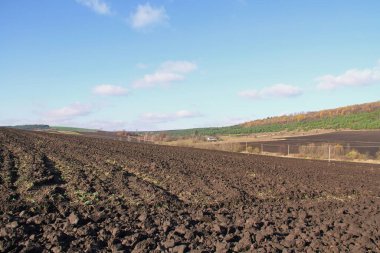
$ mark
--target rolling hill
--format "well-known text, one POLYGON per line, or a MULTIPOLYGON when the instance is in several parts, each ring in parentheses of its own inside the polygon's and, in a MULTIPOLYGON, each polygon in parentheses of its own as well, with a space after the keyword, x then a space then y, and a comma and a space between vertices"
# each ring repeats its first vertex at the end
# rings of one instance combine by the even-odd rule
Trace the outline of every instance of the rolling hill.
MULTIPOLYGON (((266 132, 295 131, 299 130, 306 131, 316 129, 344 129, 361 130, 380 129, 380 101, 370 103, 360 104, 319 111, 302 113, 272 117, 251 121, 236 125, 223 127, 198 128, 177 130, 157 131, 153 133, 164 133, 173 136, 208 135, 236 135, 260 133, 266 132)), ((29 130, 58 131, 69 131, 81 133, 100 131, 95 129, 42 125, 35 125, 21 125, 9 127, 18 129, 29 130)))
POLYGON ((328 129, 350 129, 354 130, 367 129, 380 129, 380 101, 376 102, 354 105, 319 111, 272 117, 251 121, 238 125, 223 127, 197 128, 193 129, 164 131, 168 134, 176 136, 189 135, 213 135, 236 134, 248 134, 266 132, 291 131, 299 130, 328 129))

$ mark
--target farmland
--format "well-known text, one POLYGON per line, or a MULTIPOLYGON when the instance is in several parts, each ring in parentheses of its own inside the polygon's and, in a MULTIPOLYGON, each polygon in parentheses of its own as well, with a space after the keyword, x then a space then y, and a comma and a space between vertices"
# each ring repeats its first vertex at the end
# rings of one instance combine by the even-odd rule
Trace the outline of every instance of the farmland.
MULTIPOLYGON (((301 152, 299 149, 310 147, 312 147, 324 149, 330 145, 332 149, 341 149, 346 155, 353 150, 366 157, 364 159, 371 159, 380 160, 380 130, 362 131, 339 131, 321 134, 302 136, 281 138, 277 140, 250 142, 248 146, 260 148, 263 143, 266 152, 279 153, 286 154, 288 146, 289 144, 290 153, 297 154, 301 152)), ((245 146, 244 141, 240 145, 245 146)))
POLYGON ((23 251, 78 252, 239 252, 249 250, 259 252, 380 252, 380 165, 374 165, 278 158, 225 152, 124 142, 76 135, 65 135, 0 128, 0 251, 15 252, 23 251))

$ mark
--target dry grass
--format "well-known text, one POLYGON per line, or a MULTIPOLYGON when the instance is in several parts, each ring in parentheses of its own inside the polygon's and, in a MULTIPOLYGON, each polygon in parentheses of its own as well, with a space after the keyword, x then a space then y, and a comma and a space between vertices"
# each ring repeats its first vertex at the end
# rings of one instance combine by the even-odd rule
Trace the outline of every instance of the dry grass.
POLYGON ((65 134, 72 135, 82 135, 80 133, 72 131, 60 130, 62 131, 57 131, 57 133, 65 134))
POLYGON ((241 152, 245 150, 245 146, 239 143, 206 143, 208 144, 194 145, 194 147, 206 149, 215 150, 225 151, 232 152, 241 152))
MULTIPOLYGON (((253 142, 257 142, 277 140, 283 139, 289 137, 306 136, 326 133, 333 132, 336 130, 317 129, 316 130, 306 131, 287 131, 262 133, 243 135, 218 135, 219 141, 216 143, 236 143, 253 142)), ((187 138, 182 138, 174 140, 175 139, 168 138, 163 141, 157 141, 154 143, 158 144, 175 146, 179 146, 194 147, 194 145, 206 145, 210 143, 198 137, 189 137, 187 138)))
POLYGON ((260 153, 260 149, 257 147, 248 146, 246 149, 246 151, 247 153, 258 154, 260 153))
POLYGON ((245 150, 245 145, 241 144, 242 143, 226 142, 219 142, 213 143, 202 141, 204 142, 194 141, 190 139, 184 139, 182 140, 178 140, 170 142, 161 142, 156 144, 161 144, 173 146, 190 147, 203 149, 216 150, 232 152, 241 152, 245 150))
POLYGON ((345 202, 353 200, 358 197, 354 195, 337 195, 329 194, 325 194, 322 196, 317 198, 316 200, 319 201, 334 201, 345 202))
POLYGON ((342 145, 337 144, 335 145, 325 144, 319 145, 313 144, 309 144, 307 145, 301 145, 299 148, 299 152, 297 153, 301 156, 312 158, 323 159, 328 159, 329 157, 329 147, 331 152, 330 154, 332 159, 333 158, 337 159, 339 158, 343 158, 345 154, 345 151, 342 145))

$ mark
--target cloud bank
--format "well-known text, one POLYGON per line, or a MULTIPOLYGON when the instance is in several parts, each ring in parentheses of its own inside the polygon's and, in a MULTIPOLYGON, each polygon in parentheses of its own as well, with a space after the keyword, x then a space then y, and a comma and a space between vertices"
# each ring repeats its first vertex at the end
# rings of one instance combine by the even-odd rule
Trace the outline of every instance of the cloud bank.
POLYGON ((252 89, 254 90, 246 90, 238 93, 239 96, 255 100, 260 99, 275 98, 294 97, 298 96, 302 94, 302 90, 298 87, 286 84, 279 83, 269 87, 266 87, 260 90, 252 89))
POLYGON ((127 95, 128 93, 128 89, 124 88, 124 87, 107 84, 103 84, 95 87, 94 86, 93 93, 97 95, 110 96, 120 96, 127 95))
POLYGON ((140 79, 135 81, 132 85, 135 88, 142 88, 153 87, 161 85, 169 85, 174 82, 181 81, 185 79, 186 75, 196 70, 198 66, 194 63, 186 61, 168 61, 163 63, 162 63, 156 71, 150 74, 147 74, 140 79))
POLYGON ((373 68, 369 69, 351 69, 347 71, 340 75, 330 75, 332 74, 322 76, 316 79, 318 80, 317 88, 323 90, 331 90, 344 87, 364 86, 373 84, 380 83, 380 64, 379 64, 373 68))
POLYGON ((51 110, 45 113, 44 114, 48 121, 60 121, 71 120, 78 117, 83 116, 85 116, 93 112, 94 109, 93 106, 87 104, 83 104, 78 102, 58 109, 51 110))

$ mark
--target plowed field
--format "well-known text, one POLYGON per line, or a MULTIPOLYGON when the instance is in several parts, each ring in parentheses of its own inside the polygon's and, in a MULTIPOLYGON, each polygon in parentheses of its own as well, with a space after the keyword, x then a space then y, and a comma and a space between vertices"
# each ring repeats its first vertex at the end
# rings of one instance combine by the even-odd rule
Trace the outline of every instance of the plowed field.
MULTIPOLYGON (((265 151, 270 152, 287 154, 288 145, 290 145, 290 153, 298 153, 298 147, 302 145, 315 144, 315 145, 330 144, 334 145, 338 144, 345 148, 347 152, 354 149, 363 154, 367 154, 368 158, 372 158, 377 159, 377 155, 380 150, 380 130, 373 130, 369 131, 341 131, 322 134, 311 135, 294 137, 290 137, 279 140, 256 142, 252 142, 248 145, 255 147, 260 148, 261 143, 265 145, 265 151)), ((245 142, 240 143, 244 146, 245 142)))
POLYGON ((214 252, 240 252, 244 251, 261 252, 380 252, 380 166, 376 165, 343 163, 280 158, 123 142, 94 138, 0 129, 0 252, 214 252))

